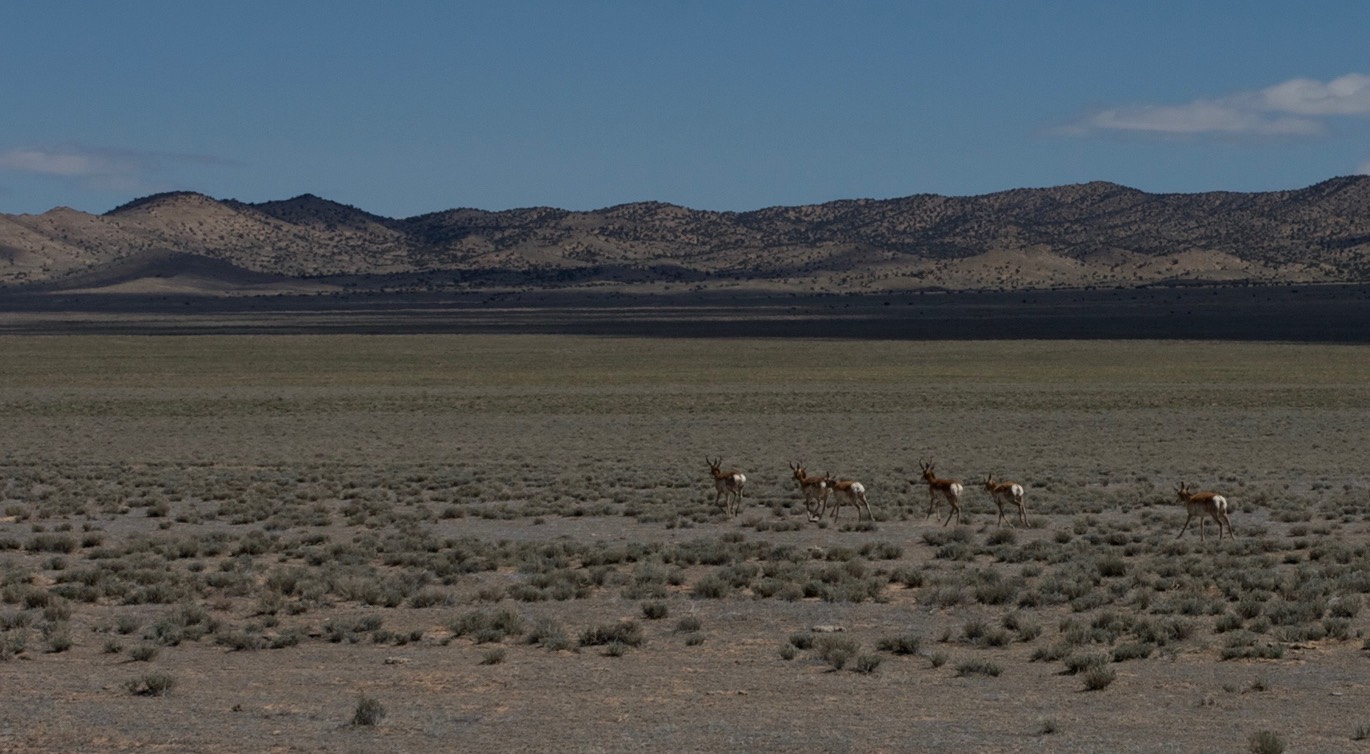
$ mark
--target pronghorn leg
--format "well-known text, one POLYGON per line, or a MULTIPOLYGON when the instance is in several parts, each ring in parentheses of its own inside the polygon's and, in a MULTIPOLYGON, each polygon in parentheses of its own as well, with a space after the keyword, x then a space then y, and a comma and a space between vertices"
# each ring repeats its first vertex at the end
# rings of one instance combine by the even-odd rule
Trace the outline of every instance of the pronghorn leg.
POLYGON ((1004 518, 1004 506, 1002 502, 995 500, 998 511, 998 515, 997 526, 1002 526, 1004 518))
POLYGON ((862 501, 865 506, 867 514, 867 520, 873 521, 873 513, 871 509, 867 498, 863 494, 862 501))
POLYGON ((1029 527, 1025 512, 1025 502, 1019 500, 1017 504, 1020 519, 1024 527, 1029 527))
POLYGON ((949 514, 943 525, 945 527, 951 519, 953 515, 957 517, 958 525, 961 523, 959 507, 955 502, 951 502, 949 514))
POLYGON ((1180 539, 1185 532, 1193 517, 1193 514, 1190 514, 1187 518, 1185 523, 1181 531, 1177 536, 1176 540, 1180 539))

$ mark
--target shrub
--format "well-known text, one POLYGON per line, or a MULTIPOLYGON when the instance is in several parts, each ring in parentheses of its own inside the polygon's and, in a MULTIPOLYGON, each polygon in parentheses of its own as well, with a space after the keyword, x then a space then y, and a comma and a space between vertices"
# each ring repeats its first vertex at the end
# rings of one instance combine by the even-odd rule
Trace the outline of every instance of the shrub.
POLYGON ((436 589, 423 589, 414 593, 410 598, 410 607, 417 609, 436 607, 450 606, 453 601, 451 595, 444 591, 436 589))
POLYGON ((1248 738, 1248 750, 1253 754, 1281 754, 1285 751, 1286 743, 1282 737, 1272 731, 1262 730, 1251 734, 1248 738))
POLYGON ((1101 690, 1111 684, 1116 678, 1116 673, 1112 668, 1105 666, 1091 666, 1083 673, 1083 678, 1086 690, 1101 690))
POLYGON ((664 602, 655 601, 642 603, 642 611, 645 618, 651 620, 658 620, 667 617, 668 613, 668 605, 664 602))
POLYGON ((1125 561, 1122 558, 1115 555, 1111 555, 1098 558, 1096 563, 1100 576, 1105 577, 1121 577, 1125 575, 1127 570, 1125 561))
POLYGON ((896 560, 903 556, 903 552, 902 547, 898 544, 887 542, 876 542, 867 544, 861 548, 860 553, 864 558, 879 560, 896 560))
POLYGON ((643 644, 645 640, 640 626, 636 621, 626 620, 614 625, 607 625, 586 629, 580 636, 580 646, 596 646, 607 645, 617 642, 629 647, 637 647, 643 644))
POLYGON ((482 653, 482 657, 480 663, 482 665, 493 665, 501 663, 505 660, 506 654, 506 650, 502 647, 498 647, 487 650, 482 653))
POLYGON ((963 626, 963 634, 965 639, 971 642, 975 642, 985 635, 988 629, 987 625, 983 620, 977 619, 973 619, 966 622, 963 626))
POLYGON ((873 672, 880 666, 882 659, 879 655, 863 653, 857 656, 853 670, 859 673, 865 674, 869 674, 873 672))
POLYGON ((815 644, 815 649, 819 657, 830 664, 834 669, 839 670, 843 669, 848 661, 859 651, 859 644, 855 641, 848 638, 829 635, 824 635, 815 644))
POLYGON ((1240 629, 1243 624, 1243 620, 1239 615, 1232 613, 1224 613, 1215 621, 1214 628, 1215 633, 1220 633, 1240 629))
POLYGON ((990 546, 1007 545, 1016 543, 1016 532, 1012 529, 1008 529, 1000 528, 989 534, 986 539, 986 544, 990 546))
POLYGON ((887 637, 880 640, 877 645, 878 650, 890 652, 897 655, 915 655, 919 653, 922 639, 921 635, 909 633, 894 637, 887 637))
MULTIPOLYGON (((522 635, 525 630, 525 621, 516 611, 505 609, 493 614, 480 610, 467 613, 455 620, 450 627, 453 634, 457 636, 471 635, 477 643, 499 642, 506 637, 514 637, 522 635)), ((375 628, 379 628, 378 620, 375 628)))
POLYGON ((257 650, 263 648, 267 642, 260 636, 242 631, 233 631, 216 636, 215 644, 227 647, 232 651, 244 651, 257 650))
POLYGON ((1144 659, 1150 656, 1155 649, 1155 645, 1148 643, 1130 643, 1120 645, 1114 648, 1112 654, 1112 658, 1114 662, 1121 662, 1138 659, 1144 659))
POLYGON ((169 693, 175 685, 175 679, 170 675, 163 673, 149 673, 137 678, 131 679, 125 683, 125 687, 131 694, 146 696, 163 696, 169 693))
POLYGON ((131 660, 141 662, 148 662, 155 658, 159 652, 159 647, 149 644, 141 644, 133 649, 130 653, 131 660))
POLYGON ((963 676, 972 675, 984 675, 994 677, 1000 676, 1002 668, 996 664, 991 662, 980 660, 969 660, 961 663, 957 665, 958 674, 963 676))
POLYGON ((547 617, 543 617, 536 620, 524 640, 529 644, 539 645, 547 649, 555 651, 572 648, 571 641, 559 623, 553 619, 547 617))
POLYGON ((699 631, 702 627, 702 623, 698 617, 692 616, 687 616, 680 619, 677 623, 674 629, 675 633, 689 633, 699 631))
POLYGON ((1066 667, 1066 673, 1072 675, 1087 671, 1093 668, 1103 667, 1107 665, 1110 658, 1102 654, 1074 654, 1065 658, 1064 663, 1066 667))
POLYGON ((1018 596, 1019 589, 1018 585, 1010 581, 995 581, 997 582, 982 583, 975 585, 973 592, 976 600, 982 603, 996 605, 1013 602, 1018 596))
POLYGON ((375 726, 383 719, 386 713, 384 706, 377 700, 363 694, 359 698, 351 720, 352 726, 375 726))
POLYGON ((730 583, 716 574, 711 574, 698 581, 692 589, 692 596, 708 599, 719 599, 727 596, 732 590, 730 583))
POLYGON ((45 631, 47 644, 47 651, 50 653, 61 653, 70 649, 74 645, 69 632, 64 623, 54 628, 45 631))

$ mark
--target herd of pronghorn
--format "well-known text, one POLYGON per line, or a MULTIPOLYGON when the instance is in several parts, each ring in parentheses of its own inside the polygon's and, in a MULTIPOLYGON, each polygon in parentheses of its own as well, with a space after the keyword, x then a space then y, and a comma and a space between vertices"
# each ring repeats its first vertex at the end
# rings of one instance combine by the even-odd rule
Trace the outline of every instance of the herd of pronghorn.
MULTIPOLYGON (((831 516, 835 522, 842 506, 848 505, 856 509, 859 523, 863 506, 868 519, 874 520, 864 485, 858 481, 834 477, 829 473, 819 476, 809 476, 803 462, 792 462, 788 465, 799 485, 811 523, 821 521, 829 509, 829 498, 832 497, 831 516)), ((1176 487, 1177 499, 1185 505, 1188 516, 1177 538, 1182 537, 1193 519, 1198 515, 1201 541, 1205 540, 1204 524, 1211 517, 1218 526, 1221 540, 1225 524, 1228 537, 1234 537, 1228 517, 1228 504, 1225 497, 1213 491, 1191 492, 1185 482, 1176 487)), ((929 506, 927 516, 932 516, 939 506, 939 497, 949 503, 950 511, 942 526, 947 526, 953 516, 962 523, 960 501, 964 487, 960 480, 936 477, 934 463, 919 461, 922 472, 921 480, 909 480, 909 484, 927 483, 929 491, 929 506)), ((744 473, 735 469, 723 470, 721 457, 717 460, 706 458, 716 489, 715 505, 735 517, 741 510, 743 492, 747 481, 744 473)), ((1010 481, 996 481, 990 474, 982 485, 998 508, 998 526, 1004 523, 1006 505, 1016 506, 1019 521, 1026 527, 1027 521, 1023 485, 1010 481)))

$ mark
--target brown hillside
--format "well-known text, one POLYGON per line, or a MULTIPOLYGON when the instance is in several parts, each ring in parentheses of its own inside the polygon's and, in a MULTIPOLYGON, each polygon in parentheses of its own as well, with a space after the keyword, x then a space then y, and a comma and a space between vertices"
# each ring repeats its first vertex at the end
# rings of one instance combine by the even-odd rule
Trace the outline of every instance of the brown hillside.
MULTIPOLYGON (((583 213, 545 207, 498 211, 459 209, 394 220, 312 195, 255 204, 182 192, 143 197, 98 217, 62 208, 39 215, 0 215, 0 286, 41 282, 69 287, 99 287, 93 279, 120 260, 151 252, 174 252, 224 262, 232 269, 324 282, 345 280, 349 287, 418 290, 592 286, 644 290, 684 284, 697 288, 881 291, 929 288, 1020 288, 1142 285, 1180 281, 1345 282, 1370 280, 1370 176, 1340 177, 1301 190, 1253 193, 1152 194, 1105 182, 960 197, 921 195, 885 200, 861 199, 742 212, 709 212, 656 202, 632 203, 583 213)), ((208 289, 232 289, 233 275, 208 289)))

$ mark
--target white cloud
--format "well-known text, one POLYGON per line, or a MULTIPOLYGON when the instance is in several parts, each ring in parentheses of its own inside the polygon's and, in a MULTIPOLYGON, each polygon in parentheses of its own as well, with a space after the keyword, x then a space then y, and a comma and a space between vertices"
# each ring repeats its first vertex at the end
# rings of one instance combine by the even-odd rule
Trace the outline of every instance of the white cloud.
POLYGON ((53 148, 39 147, 23 147, 0 151, 0 172, 27 173, 77 181, 91 187, 122 191, 138 191, 148 189, 154 176, 169 164, 185 163, 216 164, 224 161, 212 157, 93 147, 71 144, 53 148))
POLYGON ((1272 117, 1214 101, 1200 101, 1180 106, 1141 106, 1103 110, 1078 122, 1072 131, 1076 133, 1089 133, 1107 131, 1146 132, 1162 134, 1241 134, 1264 135, 1315 135, 1323 131, 1323 125, 1318 121, 1306 118, 1286 117, 1272 117))
POLYGON ((1306 115, 1370 115, 1370 75, 1348 74, 1326 83, 1305 79, 1295 79, 1267 88, 1260 93, 1266 108, 1272 111, 1306 115))
POLYGON ((1240 92, 1218 98, 1202 99, 1179 105, 1141 105, 1104 109, 1088 115, 1058 130, 1066 135, 1089 135, 1108 132, 1164 135, 1287 136, 1314 136, 1327 132, 1327 118, 1334 116, 1370 116, 1370 76, 1352 73, 1325 83, 1307 79, 1293 79, 1261 90, 1240 92))

